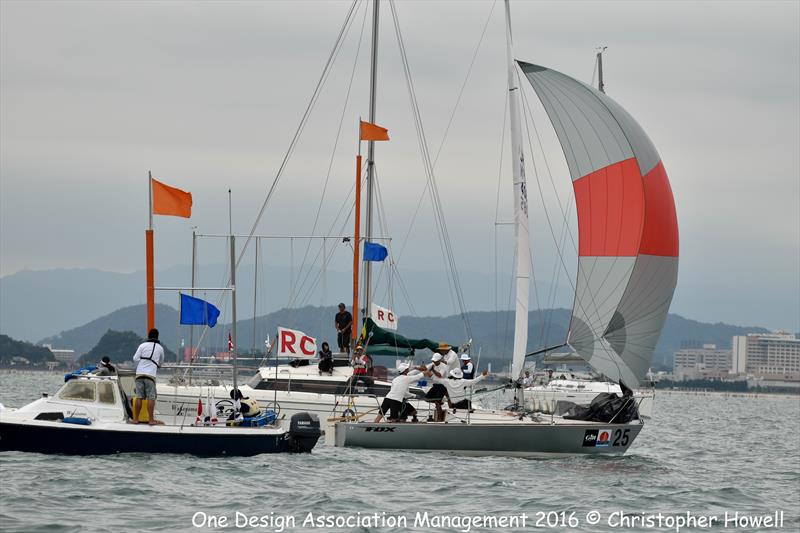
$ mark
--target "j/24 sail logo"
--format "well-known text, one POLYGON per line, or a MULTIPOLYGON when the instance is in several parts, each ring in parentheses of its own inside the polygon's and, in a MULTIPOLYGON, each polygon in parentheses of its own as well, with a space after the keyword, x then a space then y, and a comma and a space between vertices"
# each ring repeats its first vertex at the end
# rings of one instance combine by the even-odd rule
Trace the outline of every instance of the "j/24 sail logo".
POLYGON ((627 446, 629 442, 629 429, 621 429, 589 429, 585 431, 583 442, 583 447, 612 447, 627 446))

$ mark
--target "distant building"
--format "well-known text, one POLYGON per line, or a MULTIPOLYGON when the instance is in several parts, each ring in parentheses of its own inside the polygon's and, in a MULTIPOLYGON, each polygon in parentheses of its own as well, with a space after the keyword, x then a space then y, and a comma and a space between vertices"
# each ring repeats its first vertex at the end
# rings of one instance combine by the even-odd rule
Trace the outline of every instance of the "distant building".
POLYGON ((759 378, 782 381, 800 381, 800 340, 795 335, 781 332, 765 333, 749 334, 745 336, 734 336, 732 340, 732 365, 734 372, 747 374, 759 378))
POLYGON ((54 356, 57 361, 63 364, 68 365, 72 364, 76 359, 76 355, 74 350, 68 349, 55 349, 49 344, 45 344, 44 347, 49 349, 54 356))
POLYGON ((731 350, 718 349, 715 344, 705 344, 700 347, 683 348, 673 354, 673 375, 675 380, 722 378, 728 377, 731 372, 732 364, 732 354, 731 350))

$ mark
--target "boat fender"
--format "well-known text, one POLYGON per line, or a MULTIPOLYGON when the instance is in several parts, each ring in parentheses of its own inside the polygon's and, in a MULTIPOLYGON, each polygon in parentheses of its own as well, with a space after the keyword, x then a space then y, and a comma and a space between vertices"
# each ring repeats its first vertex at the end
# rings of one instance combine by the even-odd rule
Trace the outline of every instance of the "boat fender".
POLYGON ((61 421, 64 423, 75 424, 80 425, 84 425, 86 426, 91 425, 91 421, 89 418, 77 417, 66 417, 61 421))

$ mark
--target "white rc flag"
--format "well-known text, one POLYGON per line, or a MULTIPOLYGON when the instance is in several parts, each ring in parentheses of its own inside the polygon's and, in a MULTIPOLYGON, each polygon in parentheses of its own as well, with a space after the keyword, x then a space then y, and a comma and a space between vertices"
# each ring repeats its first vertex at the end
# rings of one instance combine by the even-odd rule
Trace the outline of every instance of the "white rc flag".
POLYGON ((316 339, 309 336, 301 331, 278 327, 278 344, 277 355, 282 357, 305 358, 311 358, 315 356, 317 351, 316 339))
POLYGON ((397 330, 398 326, 398 317, 389 309, 381 307, 373 303, 371 306, 371 317, 375 324, 382 328, 386 329, 397 330))

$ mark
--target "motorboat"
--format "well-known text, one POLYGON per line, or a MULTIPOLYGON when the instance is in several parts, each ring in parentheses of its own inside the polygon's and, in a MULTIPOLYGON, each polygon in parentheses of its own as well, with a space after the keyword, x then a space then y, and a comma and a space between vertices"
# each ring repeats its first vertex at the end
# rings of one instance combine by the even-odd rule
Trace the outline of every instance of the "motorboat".
MULTIPOLYGON (((254 375, 238 388, 245 397, 255 399, 262 408, 276 412, 280 421, 286 421, 296 414, 306 412, 316 415, 322 422, 333 417, 345 417, 376 410, 392 385, 383 367, 371 367, 369 375, 355 376, 346 354, 336 354, 331 372, 320 372, 313 360, 310 364, 284 364, 260 367, 254 375)), ((182 416, 195 410, 198 398, 213 397, 220 415, 225 414, 230 408, 231 385, 216 379, 210 382, 195 379, 191 384, 186 377, 170 382, 161 382, 157 384, 158 398, 156 408, 159 413, 171 416, 182 416)), ((424 394, 420 387, 412 387, 411 394, 421 399, 424 394)))
POLYGON ((292 416, 289 427, 280 427, 274 424, 226 425, 224 420, 218 425, 195 425, 195 416, 174 417, 165 424, 130 423, 133 416, 129 399, 133 386, 134 374, 103 376, 88 372, 65 375, 66 382, 53 396, 46 394, 21 408, 0 410, 0 451, 17 451, 53 454, 94 455, 125 453, 169 453, 205 456, 250 456, 266 453, 309 452, 314 448, 321 434, 318 417, 307 413, 299 413, 292 416))

